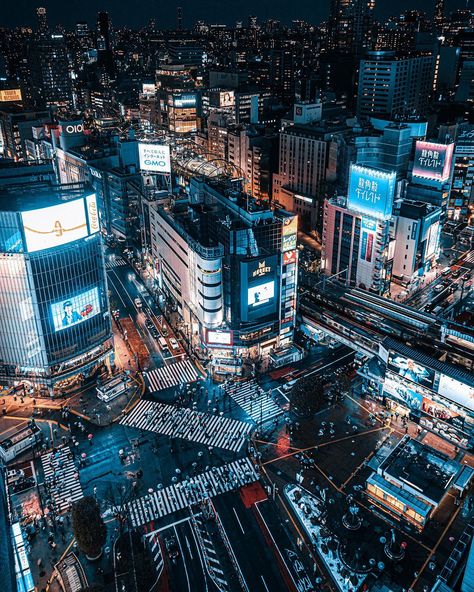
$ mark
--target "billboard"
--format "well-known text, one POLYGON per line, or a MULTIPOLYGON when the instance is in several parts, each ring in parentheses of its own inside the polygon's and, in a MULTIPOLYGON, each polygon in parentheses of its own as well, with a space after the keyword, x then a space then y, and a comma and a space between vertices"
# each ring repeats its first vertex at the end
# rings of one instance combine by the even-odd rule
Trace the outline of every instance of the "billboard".
POLYGON ((423 395, 399 382, 390 378, 386 378, 384 382, 384 392, 394 398, 399 400, 412 410, 420 411, 422 407, 423 395))
POLYGON ((440 233, 440 222, 436 222, 431 225, 429 231, 429 235, 426 241, 425 258, 429 258, 433 256, 437 252, 438 248, 440 233))
POLYGON ((265 258, 248 261, 242 261, 240 273, 241 277, 241 316, 243 321, 249 321, 276 312, 278 301, 276 290, 276 282, 277 256, 273 255, 265 258))
POLYGON ((388 360, 388 368, 397 375, 411 381, 412 382, 428 388, 432 388, 434 380, 435 374, 434 370, 425 367, 411 359, 405 357, 393 352, 390 352, 388 360))
POLYGON ((219 345, 232 346, 232 332, 230 331, 207 330, 207 340, 206 340, 208 344, 215 344, 219 345))
POLYGON ((457 428, 462 429, 464 428, 464 417, 461 415, 450 409, 446 406, 436 402, 429 398, 423 397, 422 406, 422 411, 430 416, 450 424, 457 428))
POLYGON ((87 216, 89 223, 89 233, 92 234, 99 232, 100 228, 98 211, 96 194, 91 194, 86 197, 87 216))
POLYGON ((361 223, 360 257, 361 260, 369 262, 372 262, 374 255, 374 251, 377 229, 377 222, 373 220, 363 217, 361 223))
POLYGON ((275 280, 274 280, 248 288, 248 303, 249 307, 253 307, 260 306, 267 303, 274 298, 275 294, 275 280))
POLYGON ((396 182, 396 173, 392 172, 388 173, 371 168, 358 165, 352 164, 350 168, 348 199, 348 208, 353 211, 371 216, 380 219, 387 219, 391 216, 396 182))
POLYGON ((20 89, 9 89, 5 90, 0 90, 0 102, 6 102, 21 101, 22 99, 22 94, 20 89))
POLYGON ((296 250, 292 250, 283 253, 283 265, 287 265, 291 264, 296 263, 296 250))
POLYGON ((438 393, 447 399, 459 404, 464 407, 474 412, 474 387, 466 384, 442 374, 439 382, 438 393))
POLYGON ((100 312, 100 305, 98 287, 92 289, 67 299, 51 304, 51 313, 55 332, 60 331, 72 326, 77 325, 91 318, 100 312))
POLYGON ((297 234, 298 226, 298 220, 296 216, 293 217, 284 219, 282 230, 282 235, 285 236, 291 236, 297 234))
POLYGON ((235 98, 233 89, 228 91, 220 91, 219 96, 219 106, 222 107, 233 107, 235 103, 235 98))
POLYGON ((37 251, 62 245, 88 236, 88 230, 84 198, 43 208, 21 212, 27 251, 31 253, 37 251))
POLYGON ((156 173, 171 173, 170 149, 168 145, 151 144, 139 143, 138 147, 139 151, 139 161, 141 170, 144 171, 156 173))
POLYGON ((444 144, 422 141, 417 141, 416 144, 414 164, 412 174, 417 177, 443 182, 449 179, 451 171, 451 166, 454 148, 454 143, 448 144, 444 144))
POLYGON ((196 94, 179 94, 181 95, 176 95, 172 97, 173 105, 176 108, 192 108, 196 107, 197 103, 197 98, 196 94))

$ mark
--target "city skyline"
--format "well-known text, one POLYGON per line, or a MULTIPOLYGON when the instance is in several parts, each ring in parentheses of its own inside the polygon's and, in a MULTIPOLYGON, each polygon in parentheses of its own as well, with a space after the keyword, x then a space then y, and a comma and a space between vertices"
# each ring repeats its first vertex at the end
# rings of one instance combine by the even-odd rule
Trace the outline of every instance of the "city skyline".
MULTIPOLYGON (((53 27, 58 24, 68 27, 73 26, 76 22, 87 21, 91 26, 95 26, 97 11, 108 10, 115 27, 127 26, 138 28, 146 26, 150 19, 155 19, 158 29, 173 29, 176 25, 176 7, 182 7, 184 28, 191 28, 197 20, 215 23, 220 23, 232 26, 237 21, 241 21, 245 24, 249 15, 254 15, 260 20, 274 19, 279 20, 284 24, 290 24, 292 20, 302 19, 312 24, 318 24, 327 18, 330 4, 329 0, 318 3, 310 3, 305 0, 294 2, 290 6, 283 0, 255 4, 251 2, 234 5, 225 5, 214 0, 204 0, 197 5, 187 1, 178 1, 164 13, 160 13, 159 7, 132 11, 127 3, 118 3, 111 0, 103 0, 99 3, 90 3, 86 6, 78 2, 69 4, 67 14, 63 12, 64 6, 60 0, 49 0, 45 2, 29 0, 22 0, 9 7, 0 20, 0 27, 36 26, 36 8, 43 5, 47 10, 49 24, 53 27)), ((435 3, 431 0, 401 0, 396 6, 383 2, 376 3, 376 18, 383 20, 391 16, 395 16, 409 9, 417 9, 425 11, 430 18, 433 13, 435 3)), ((446 13, 461 8, 465 8, 469 0, 447 0, 445 7, 446 13)))

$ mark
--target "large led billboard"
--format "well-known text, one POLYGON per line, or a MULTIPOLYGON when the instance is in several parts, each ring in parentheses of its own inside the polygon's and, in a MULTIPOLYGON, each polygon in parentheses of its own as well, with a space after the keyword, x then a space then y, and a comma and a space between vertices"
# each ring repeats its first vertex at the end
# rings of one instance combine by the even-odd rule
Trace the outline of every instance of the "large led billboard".
POLYGON ((410 359, 390 351, 388 362, 388 368, 397 375, 411 381, 412 382, 428 388, 432 388, 435 374, 434 370, 425 367, 411 359, 410 359))
POLYGON ((260 306, 267 303, 274 298, 275 294, 275 280, 274 280, 248 288, 248 303, 249 307, 253 307, 260 306))
POLYGON ((401 401, 410 409, 419 411, 422 407, 423 395, 399 382, 390 378, 386 378, 384 382, 384 392, 392 397, 401 401))
POLYGON ((206 340, 208 344, 215 344, 219 345, 232 346, 232 331, 207 330, 207 340, 206 340))
POLYGON ((350 168, 348 199, 348 205, 349 209, 359 213, 365 214, 378 219, 387 219, 391 216, 396 182, 396 175, 393 171, 389 173, 368 167, 352 164, 350 168))
POLYGON ((465 384, 446 375, 442 374, 439 382, 438 393, 447 399, 459 404, 468 409, 474 412, 474 387, 465 384))
POLYGON ((155 144, 139 143, 138 147, 139 151, 139 161, 141 170, 144 171, 156 173, 165 173, 167 174, 171 172, 170 149, 168 145, 155 144))
POLYGON ((92 289, 58 302, 51 304, 51 312, 54 329, 57 332, 81 323, 93 317, 100 312, 100 305, 98 287, 92 289))
POLYGON ((413 176, 443 182, 449 179, 451 171, 451 166, 454 148, 454 143, 448 144, 444 144, 422 141, 416 141, 415 156, 413 170, 413 176))
POLYGON ((276 312, 278 302, 276 281, 277 255, 271 255, 273 256, 241 262, 241 315, 243 321, 250 321, 276 312))
POLYGON ((88 230, 84 198, 39 209, 25 211, 21 214, 27 249, 30 253, 45 249, 59 246, 88 236, 88 230))

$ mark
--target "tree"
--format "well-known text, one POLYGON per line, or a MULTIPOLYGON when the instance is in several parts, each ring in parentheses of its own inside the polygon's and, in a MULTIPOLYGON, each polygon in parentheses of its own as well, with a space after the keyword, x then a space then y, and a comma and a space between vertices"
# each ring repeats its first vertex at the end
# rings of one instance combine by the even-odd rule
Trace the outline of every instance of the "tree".
POLYGON ((106 526, 100 514, 100 508, 96 501, 93 497, 89 496, 81 499, 74 504, 72 508, 72 526, 75 537, 79 547, 89 558, 94 558, 99 555, 106 540, 107 530, 106 526))
POLYGON ((302 378, 295 383, 291 391, 290 406, 290 410, 299 417, 306 418, 311 418, 315 413, 321 409, 324 403, 324 391, 323 386, 318 377, 312 376, 302 378))

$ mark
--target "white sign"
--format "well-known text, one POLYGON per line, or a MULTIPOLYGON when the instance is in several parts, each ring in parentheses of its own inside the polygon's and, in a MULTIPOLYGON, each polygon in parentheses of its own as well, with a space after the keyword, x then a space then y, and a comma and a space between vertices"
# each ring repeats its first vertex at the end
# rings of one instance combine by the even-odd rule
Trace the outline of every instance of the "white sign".
POLYGON ((168 145, 151 144, 139 143, 139 157, 140 167, 142 171, 158 173, 171 173, 170 149, 168 145))
POLYGON ((91 194, 86 197, 89 224, 90 234, 94 234, 100 230, 99 218, 97 205, 96 194, 91 194))
POLYGON ((449 400, 459 404, 474 412, 474 387, 465 384, 443 374, 440 377, 438 393, 449 400))
POLYGON ((26 242, 27 252, 33 252, 62 245, 75 240, 86 237, 88 234, 86 215, 83 197, 76 200, 40 209, 22 212, 22 219, 26 242))
POLYGON ((232 345, 232 336, 230 332, 212 331, 207 331, 207 342, 212 343, 226 345, 232 345))

